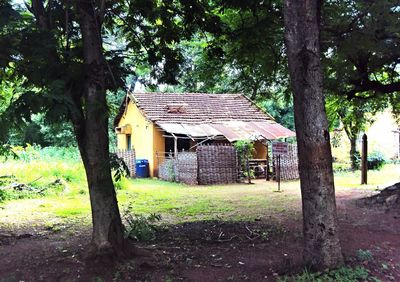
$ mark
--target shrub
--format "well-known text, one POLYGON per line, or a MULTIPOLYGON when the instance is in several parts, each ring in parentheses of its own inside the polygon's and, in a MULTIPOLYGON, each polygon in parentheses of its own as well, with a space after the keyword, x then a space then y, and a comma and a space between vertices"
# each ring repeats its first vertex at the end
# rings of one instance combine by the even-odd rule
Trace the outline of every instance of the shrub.
POLYGON ((49 161, 52 160, 75 161, 81 161, 79 151, 76 147, 70 146, 72 147, 47 147, 41 148, 40 146, 27 144, 25 147, 19 146, 13 146, 11 150, 19 159, 23 161, 28 162, 35 160, 49 161))
POLYGON ((348 163, 344 163, 334 162, 333 164, 333 168, 334 172, 345 172, 350 171, 350 165, 348 163))
POLYGON ((286 276, 278 278, 278 281, 283 282, 327 282, 333 282, 337 281, 348 282, 365 281, 369 276, 368 270, 363 267, 357 267, 353 268, 347 267, 341 267, 341 268, 322 273, 320 272, 313 273, 306 270, 303 272, 294 276, 286 276))
POLYGON ((373 256, 371 251, 369 250, 365 250, 359 249, 357 252, 357 259, 361 261, 371 261, 373 260, 373 256))
POLYGON ((381 152, 375 151, 368 155, 368 169, 373 170, 378 170, 382 168, 386 162, 386 160, 384 156, 381 152))
POLYGON ((236 142, 235 141, 234 146, 237 152, 238 157, 241 168, 242 173, 241 177, 243 177, 248 178, 250 175, 250 178, 254 178, 254 171, 252 170, 251 169, 248 173, 247 170, 246 163, 248 159, 251 159, 255 150, 253 142, 250 140, 240 140, 236 142))
POLYGON ((124 220, 126 221, 125 228, 125 237, 138 241, 150 241, 155 239, 157 231, 161 228, 154 223, 161 221, 161 215, 153 213, 149 215, 133 214, 131 212, 131 206, 129 206, 124 214, 124 220))

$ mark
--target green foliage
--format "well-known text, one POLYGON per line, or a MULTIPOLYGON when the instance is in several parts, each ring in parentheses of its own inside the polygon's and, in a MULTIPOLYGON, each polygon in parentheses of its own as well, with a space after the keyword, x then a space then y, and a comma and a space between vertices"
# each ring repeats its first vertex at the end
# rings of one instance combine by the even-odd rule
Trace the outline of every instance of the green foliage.
POLYGON ((354 163, 353 168, 358 169, 360 168, 361 162, 361 155, 359 151, 355 151, 353 155, 353 157, 354 163))
POLYGON ((373 261, 373 255, 371 251, 370 250, 366 250, 360 249, 358 250, 357 251, 357 258, 358 260, 363 262, 364 261, 373 261))
POLYGON ((25 147, 19 146, 12 146, 11 149, 14 154, 21 160, 27 162, 36 161, 40 161, 63 160, 64 162, 68 162, 73 161, 73 162, 81 160, 78 149, 75 147, 48 147, 42 148, 38 145, 33 146, 27 143, 25 147))
POLYGON ((340 163, 334 162, 333 164, 333 168, 334 172, 345 172, 350 170, 350 168, 348 164, 346 163, 340 163))
POLYGON ((234 143, 234 146, 237 151, 237 152, 241 159, 252 158, 253 153, 254 155, 255 150, 253 141, 249 140, 239 140, 234 143))
POLYGON ((252 158, 253 158, 253 154, 255 153, 254 142, 250 140, 239 140, 234 143, 234 146, 237 152, 237 154, 240 166, 241 166, 241 170, 243 177, 249 178, 254 178, 254 171, 252 170, 247 171, 247 161, 252 158))
POLYGON ((123 177, 125 177, 129 175, 129 170, 123 159, 119 157, 115 154, 114 153, 110 153, 110 164, 111 168, 114 173, 113 176, 115 182, 119 182, 123 177))
POLYGON ((368 154, 368 169, 374 170, 378 170, 382 168, 387 161, 385 157, 382 153, 378 151, 371 152, 373 153, 368 154))
POLYGON ((237 152, 239 160, 243 164, 245 163, 247 159, 251 159, 252 158, 254 153, 255 153, 254 142, 250 140, 239 140, 234 143, 234 146, 237 152))
POLYGON ((288 102, 284 97, 279 97, 269 100, 263 99, 261 98, 260 104, 277 122, 286 127, 293 130, 295 129, 294 122, 293 102, 290 98, 288 102))
POLYGON ((313 273, 306 270, 301 273, 291 277, 287 276, 278 278, 278 282, 334 282, 338 281, 345 282, 350 282, 365 281, 369 276, 368 270, 363 267, 358 266, 354 268, 346 267, 342 267, 338 269, 323 273, 319 272, 313 273))
POLYGON ((86 180, 84 171, 80 161, 79 153, 77 149, 73 147, 67 148, 47 147, 42 149, 37 146, 28 145, 25 147, 17 146, 11 147, 12 152, 17 156, 17 159, 7 159, 0 168, 0 197, 3 201, 6 200, 28 198, 37 198, 54 195, 55 196, 65 192, 72 186, 80 186, 86 187, 86 180))
POLYGON ((184 59, 179 77, 180 85, 174 88, 168 88, 167 91, 211 92, 216 93, 231 93, 242 92, 269 112, 277 121, 290 128, 294 128, 293 113, 293 108, 288 87, 288 78, 286 66, 286 60, 284 52, 282 7, 280 2, 274 1, 230 1, 222 3, 217 1, 213 2, 215 15, 219 17, 222 27, 217 33, 210 33, 206 34, 198 33, 190 40, 182 41, 181 45, 184 59))
POLYGON ((153 213, 149 215, 133 214, 131 212, 132 207, 128 207, 126 213, 125 211, 124 219, 126 223, 125 226, 125 237, 138 241, 150 241, 155 239, 157 231, 161 230, 159 225, 154 224, 161 220, 161 215, 153 213))
POLYGON ((54 181, 41 186, 35 185, 34 181, 28 184, 22 183, 13 175, 8 176, 1 176, 0 185, 0 202, 8 200, 30 198, 34 198, 47 196, 52 195, 57 195, 63 192, 65 188, 62 182, 58 179, 54 181))

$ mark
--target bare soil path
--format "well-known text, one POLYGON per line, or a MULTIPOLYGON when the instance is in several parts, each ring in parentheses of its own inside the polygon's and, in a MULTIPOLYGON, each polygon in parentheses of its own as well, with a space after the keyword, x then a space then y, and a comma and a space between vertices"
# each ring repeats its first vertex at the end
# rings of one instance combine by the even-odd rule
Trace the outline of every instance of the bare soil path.
MULTIPOLYGON (((301 220, 297 218, 277 222, 263 218, 257 221, 244 222, 205 221, 171 225, 165 230, 159 233, 155 242, 137 244, 141 249, 146 251, 147 255, 118 263, 91 263, 85 260, 85 247, 90 237, 89 228, 80 229, 76 227, 67 228, 57 232, 33 229, 15 230, 0 230, 0 281, 186 281, 275 281, 278 275, 301 271, 301 220)), ((362 264, 375 276, 384 281, 400 281, 400 215, 398 211, 386 211, 381 209, 360 207, 355 204, 355 199, 366 195, 357 190, 342 191, 337 195, 338 213, 343 250, 348 264, 362 264), (363 261, 356 258, 359 250, 369 251, 374 258, 363 261)))

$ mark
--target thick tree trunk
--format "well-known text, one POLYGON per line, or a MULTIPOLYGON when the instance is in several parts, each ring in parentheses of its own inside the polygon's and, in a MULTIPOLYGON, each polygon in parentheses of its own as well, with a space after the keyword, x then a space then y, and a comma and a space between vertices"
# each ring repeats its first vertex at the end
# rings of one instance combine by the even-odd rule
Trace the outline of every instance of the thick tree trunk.
POLYGON ((80 122, 75 120, 74 124, 78 143, 85 168, 88 182, 92 212, 93 230, 92 239, 92 243, 94 254, 99 255, 109 254, 118 255, 122 253, 124 243, 123 230, 110 168, 109 154, 108 121, 107 106, 106 101, 104 59, 102 48, 102 42, 100 24, 90 1, 83 0, 78 2, 76 7, 78 11, 80 28, 83 40, 83 52, 85 68, 85 80, 83 97, 85 105, 83 115, 80 122))
POLYGON ((320 58, 319 33, 320 2, 316 0, 303 1, 293 0, 285 0, 284 14, 285 18, 285 36, 291 81, 294 94, 294 102, 295 120, 298 148, 302 199, 305 249, 304 247, 304 255, 305 262, 314 269, 321 270, 328 268, 333 268, 340 265, 343 261, 338 233, 331 150, 327 119, 325 110, 322 83, 322 70, 320 58))

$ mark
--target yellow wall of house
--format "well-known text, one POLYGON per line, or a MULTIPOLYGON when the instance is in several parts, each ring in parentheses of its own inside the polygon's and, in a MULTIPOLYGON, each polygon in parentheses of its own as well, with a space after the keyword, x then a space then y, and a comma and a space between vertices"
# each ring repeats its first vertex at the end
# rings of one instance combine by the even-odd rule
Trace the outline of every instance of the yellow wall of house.
POLYGON ((153 165, 154 163, 153 170, 154 176, 158 176, 158 174, 159 162, 163 161, 164 157, 159 154, 158 158, 157 156, 157 152, 165 152, 165 137, 163 137, 164 132, 156 126, 154 124, 153 129, 153 165))
MULTIPOLYGON (((136 105, 130 101, 125 112, 118 125, 120 127, 128 124, 131 125, 132 130, 131 137, 131 142, 132 146, 135 150, 136 155, 136 159, 145 159, 149 160, 150 176, 157 176, 158 164, 156 155, 156 151, 164 151, 164 140, 163 133, 157 130, 153 123, 145 118, 136 105)), ((126 134, 117 134, 117 149, 127 149, 126 134)))
POLYGON ((267 148, 262 142, 258 141, 257 141, 255 142, 254 143, 255 154, 254 152, 253 156, 256 159, 266 159, 267 155, 267 148))

